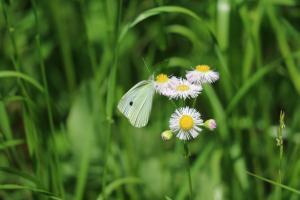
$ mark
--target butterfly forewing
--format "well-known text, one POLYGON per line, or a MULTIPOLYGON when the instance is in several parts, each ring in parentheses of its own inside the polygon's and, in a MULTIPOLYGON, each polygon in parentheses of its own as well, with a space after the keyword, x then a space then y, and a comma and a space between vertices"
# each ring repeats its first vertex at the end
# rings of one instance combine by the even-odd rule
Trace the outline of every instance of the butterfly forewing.
POLYGON ((135 102, 133 103, 132 108, 129 113, 129 120, 132 125, 136 127, 144 127, 148 122, 152 107, 152 103, 154 94, 154 87, 152 82, 149 82, 149 84, 145 85, 135 98, 135 102))
POLYGON ((149 80, 147 81, 142 81, 138 83, 125 94, 121 99, 118 105, 118 109, 127 117, 132 125, 136 127, 142 127, 146 125, 148 121, 152 106, 152 102, 154 93, 154 89, 153 82, 149 80))
POLYGON ((129 117, 129 113, 132 107, 134 100, 141 90, 147 83, 147 81, 141 81, 135 85, 126 93, 125 93, 121 99, 118 104, 118 108, 122 114, 123 113, 127 118, 129 117))

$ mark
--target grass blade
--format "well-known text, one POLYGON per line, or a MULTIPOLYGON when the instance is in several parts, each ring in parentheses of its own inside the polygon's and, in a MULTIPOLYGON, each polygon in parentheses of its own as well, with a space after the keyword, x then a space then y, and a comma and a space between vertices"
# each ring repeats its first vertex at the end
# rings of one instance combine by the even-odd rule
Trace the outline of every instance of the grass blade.
POLYGON ((15 71, 0 71, 0 78, 19 78, 24 80, 31 84, 33 86, 41 92, 44 92, 44 90, 42 86, 35 80, 29 76, 19 72, 15 71))
POLYGON ((278 183, 277 182, 263 177, 255 174, 248 171, 246 173, 256 178, 269 183, 275 186, 280 187, 287 190, 300 195, 300 190, 298 190, 294 188, 278 183))
MULTIPOLYGON (((228 106, 226 111, 228 115, 237 105, 240 101, 253 86, 257 83, 266 75, 272 71, 280 62, 281 61, 285 59, 281 58, 273 62, 272 63, 260 68, 256 73, 243 84, 232 99, 228 105, 228 106)), ((293 57, 300 56, 300 51, 298 51, 293 53, 289 56, 293 57)))
POLYGON ((24 141, 22 140, 10 140, 0 143, 0 150, 2 150, 16 146, 24 143, 24 141))
POLYGON ((39 181, 33 176, 24 172, 19 171, 10 167, 0 167, 0 171, 10 174, 20 177, 35 184, 39 185, 39 181))
MULTIPOLYGON (((128 177, 124 178, 118 179, 114 181, 108 185, 107 185, 105 189, 105 194, 107 198, 114 190, 115 190, 119 187, 123 185, 130 184, 141 184, 142 182, 142 180, 138 178, 134 177, 128 177)), ((101 200, 103 199, 103 195, 102 193, 98 196, 97 200, 101 200)))
POLYGON ((1 185, 0 186, 0 190, 28 190, 32 192, 47 196, 48 197, 51 199, 58 200, 62 200, 62 199, 49 192, 45 190, 31 187, 27 186, 25 186, 14 184, 3 184, 1 185))
POLYGON ((174 13, 183 14, 189 16, 198 21, 204 22, 197 14, 190 10, 186 8, 178 6, 162 6, 154 8, 145 11, 138 15, 132 22, 125 26, 121 32, 119 39, 119 43, 121 41, 129 30, 141 22, 153 16, 162 14, 163 13, 174 13))

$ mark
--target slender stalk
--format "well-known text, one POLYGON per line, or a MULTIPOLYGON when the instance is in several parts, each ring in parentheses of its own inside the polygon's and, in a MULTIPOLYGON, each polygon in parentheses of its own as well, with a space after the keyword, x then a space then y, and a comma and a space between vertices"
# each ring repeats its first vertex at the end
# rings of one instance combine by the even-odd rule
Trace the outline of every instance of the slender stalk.
MULTIPOLYGON (((15 36, 15 29, 10 22, 9 9, 8 9, 4 0, 1 1, 2 5, 2 9, 5 23, 8 33, 13 49, 13 54, 11 57, 12 62, 15 70, 17 72, 21 72, 20 66, 21 64, 20 60, 16 41, 15 36)), ((21 79, 19 78, 17 78, 17 82, 21 90, 21 92, 22 96, 29 100, 31 100, 26 89, 25 85, 21 79)), ((18 156, 16 151, 15 150, 11 150, 13 151, 12 153, 15 158, 19 158, 17 159, 15 159, 18 164, 18 165, 23 166, 22 157, 18 156)), ((27 107, 28 109, 32 118, 32 113, 30 107, 30 106, 26 101, 24 104, 26 109, 27 107)))
POLYGON ((20 70, 19 65, 19 55, 17 49, 16 41, 14 36, 14 32, 15 30, 13 26, 11 26, 8 14, 7 7, 4 1, 5 0, 2 0, 2 9, 4 17, 5 24, 7 28, 9 35, 8 33, 13 49, 13 54, 11 58, 14 65, 16 71, 18 71, 20 70))
MULTIPOLYGON (((39 17, 38 17, 36 1, 35 0, 31 0, 33 7, 34 15, 35 19, 36 37, 35 35, 37 49, 38 51, 38 55, 39 63, 41 70, 43 85, 45 89, 45 100, 47 108, 48 120, 50 127, 51 134, 50 137, 53 148, 55 148, 54 135, 54 127, 53 116, 51 107, 50 102, 49 92, 46 74, 45 66, 41 50, 40 32, 40 28, 39 17)), ((62 197, 63 197, 64 192, 62 182, 60 177, 62 177, 60 175, 52 178, 55 180, 55 184, 58 184, 57 189, 62 197)), ((58 164, 59 162, 58 155, 54 152, 57 152, 54 150, 53 156, 54 162, 58 164)), ((59 166, 55 166, 56 169, 53 169, 60 174, 59 166)))
POLYGON ((186 162, 186 171, 188 180, 189 190, 190 195, 189 199, 192 200, 193 195, 192 188, 191 170, 190 161, 190 154, 188 144, 187 142, 184 143, 184 147, 186 162))
POLYGON ((83 31, 86 43, 86 48, 87 46, 89 61, 90 59, 91 69, 92 73, 96 75, 97 67, 96 57, 95 53, 96 54, 91 42, 89 39, 88 35, 87 18, 85 12, 86 14, 86 5, 85 0, 80 0, 80 15, 82 19, 83 23, 83 31))
MULTIPOLYGON (((278 183, 281 184, 282 184, 282 167, 283 151, 283 128, 285 127, 284 120, 284 113, 282 110, 280 113, 279 125, 278 130, 278 134, 276 139, 277 141, 277 145, 279 148, 279 161, 278 178, 278 183)), ((281 196, 281 188, 279 188, 278 195, 280 198, 281 196)))
POLYGON ((118 5, 118 9, 115 28, 114 29, 115 34, 114 35, 114 41, 110 44, 112 44, 112 49, 114 49, 114 52, 112 62, 113 62, 113 66, 110 72, 109 79, 107 99, 106 106, 106 111, 108 123, 107 134, 106 143, 106 147, 104 157, 104 162, 102 178, 102 183, 103 199, 107 199, 106 192, 106 179, 107 161, 109 156, 110 150, 111 141, 112 127, 112 122, 113 104, 112 104, 114 96, 116 79, 116 75, 118 63, 118 55, 119 45, 118 41, 119 35, 119 28, 121 19, 122 1, 123 0, 119 0, 118 5))

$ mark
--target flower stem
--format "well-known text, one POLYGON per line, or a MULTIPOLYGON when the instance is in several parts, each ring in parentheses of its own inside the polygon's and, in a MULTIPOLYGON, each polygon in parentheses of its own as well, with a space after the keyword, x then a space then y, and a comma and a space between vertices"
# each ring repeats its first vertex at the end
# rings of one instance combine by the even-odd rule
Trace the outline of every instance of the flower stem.
POLYGON ((189 199, 192 200, 192 183, 190 165, 190 154, 188 144, 186 141, 184 144, 185 156, 186 160, 187 158, 186 167, 186 172, 187 174, 189 187, 190 197, 189 199))

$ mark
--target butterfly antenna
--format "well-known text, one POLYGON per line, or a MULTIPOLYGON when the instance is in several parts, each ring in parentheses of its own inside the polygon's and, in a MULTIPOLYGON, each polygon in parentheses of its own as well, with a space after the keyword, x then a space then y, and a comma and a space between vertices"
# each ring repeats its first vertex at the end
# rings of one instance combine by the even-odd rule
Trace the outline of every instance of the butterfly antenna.
POLYGON ((148 65, 147 64, 145 59, 143 58, 142 57, 143 62, 147 69, 150 75, 151 73, 152 75, 152 73, 148 65))

